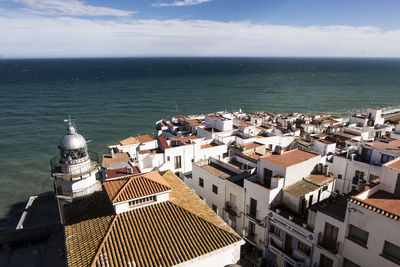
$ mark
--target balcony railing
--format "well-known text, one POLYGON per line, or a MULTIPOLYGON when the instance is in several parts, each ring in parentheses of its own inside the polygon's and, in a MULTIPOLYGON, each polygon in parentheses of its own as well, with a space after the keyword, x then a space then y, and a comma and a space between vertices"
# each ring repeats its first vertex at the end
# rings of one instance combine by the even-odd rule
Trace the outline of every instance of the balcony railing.
POLYGON ((228 201, 225 204, 225 208, 226 212, 230 214, 232 216, 237 216, 237 207, 233 205, 228 201))
POLYGON ((251 209, 249 205, 246 205, 246 215, 255 220, 259 222, 260 221, 259 218, 259 210, 255 209, 257 210, 251 209))
POLYGON ((318 245, 327 250, 333 253, 333 254, 337 254, 339 246, 339 242, 337 241, 331 241, 325 238, 324 237, 324 233, 322 232, 321 231, 318 235, 318 245))
POLYGON ((67 180, 73 180, 78 179, 84 175, 88 173, 91 173, 97 171, 100 167, 98 154, 95 152, 88 152, 90 160, 90 167, 83 166, 78 168, 74 168, 74 172, 72 173, 63 173, 61 169, 61 156, 59 155, 54 156, 50 161, 51 169, 52 176, 55 178, 61 178, 67 180))

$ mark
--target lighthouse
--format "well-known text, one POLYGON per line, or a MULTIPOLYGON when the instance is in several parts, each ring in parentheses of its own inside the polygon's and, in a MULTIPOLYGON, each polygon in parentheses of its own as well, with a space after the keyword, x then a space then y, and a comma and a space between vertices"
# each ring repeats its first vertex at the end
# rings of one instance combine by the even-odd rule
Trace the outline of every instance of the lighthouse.
POLYGON ((58 145, 58 147, 60 154, 55 157, 51 160, 51 174, 57 184, 56 189, 58 195, 68 198, 73 198, 80 197, 92 194, 93 192, 101 189, 101 184, 96 180, 100 166, 98 159, 97 154, 88 152, 87 143, 84 137, 78 133, 75 127, 72 123, 71 119, 65 120, 68 124, 65 134, 61 139, 58 145))

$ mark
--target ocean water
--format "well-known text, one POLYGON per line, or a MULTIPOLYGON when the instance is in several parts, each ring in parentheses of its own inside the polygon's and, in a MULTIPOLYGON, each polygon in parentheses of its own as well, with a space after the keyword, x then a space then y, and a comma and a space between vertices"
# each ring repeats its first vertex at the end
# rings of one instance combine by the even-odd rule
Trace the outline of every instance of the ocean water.
POLYGON ((236 111, 240 108, 246 112, 262 110, 281 113, 286 112, 328 112, 345 116, 356 111, 363 111, 368 107, 380 107, 386 110, 400 108, 400 59, 339 59, 261 58, 120 58, 116 59, 57 59, 35 60, 0 60, 0 219, 0 227, 11 225, 9 219, 14 220, 19 217, 23 203, 29 196, 52 189, 49 160, 58 152, 57 145, 65 130, 64 120, 70 115, 75 121, 78 130, 89 142, 89 149, 100 153, 104 152, 107 145, 111 145, 128 136, 154 132, 154 121, 180 114, 203 114, 220 110, 236 111))

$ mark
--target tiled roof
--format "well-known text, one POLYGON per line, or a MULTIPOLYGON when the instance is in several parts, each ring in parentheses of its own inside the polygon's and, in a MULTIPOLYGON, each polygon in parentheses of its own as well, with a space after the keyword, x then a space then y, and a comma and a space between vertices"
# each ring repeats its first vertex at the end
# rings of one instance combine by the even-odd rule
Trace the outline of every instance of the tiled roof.
POLYGON ((377 192, 371 195, 364 199, 361 199, 356 196, 354 196, 349 199, 350 202, 383 215, 388 217, 397 221, 400 220, 400 198, 392 194, 382 190, 378 190, 377 192))
POLYGON ((393 162, 387 165, 388 167, 398 170, 400 170, 400 158, 397 159, 393 162))
POLYGON ((130 172, 129 174, 126 167, 122 168, 114 169, 106 169, 105 171, 106 175, 106 179, 111 179, 120 178, 128 176, 136 175, 140 173, 140 171, 138 167, 136 166, 131 166, 132 170, 131 174, 130 172))
POLYGON ((144 175, 140 175, 121 179, 106 181, 103 184, 106 191, 111 201, 115 203, 126 201, 133 199, 155 194, 167 191, 171 189, 171 187, 165 183, 163 183, 154 179, 150 179, 144 175))
POLYGON ((133 137, 128 137, 128 138, 121 140, 120 143, 122 146, 130 145, 134 144, 138 144, 139 143, 138 140, 137 140, 133 137))
POLYGON ((166 150, 164 149, 170 148, 170 147, 167 142, 165 137, 163 136, 162 136, 158 137, 158 138, 160 145, 162 148, 162 149, 166 150))
POLYGON ((102 162, 102 166, 107 168, 110 167, 111 164, 113 164, 121 162, 131 162, 131 160, 129 155, 127 152, 124 152, 120 153, 114 153, 114 156, 113 156, 109 154, 104 154, 103 157, 102 162))
POLYGON ((284 167, 288 167, 308 160, 312 158, 318 157, 318 155, 308 152, 296 149, 285 152, 284 151, 281 155, 277 154, 271 154, 261 157, 266 160, 284 167))
POLYGON ((124 146, 127 145, 143 143, 153 141, 155 140, 152 136, 148 135, 141 135, 143 136, 129 137, 125 139, 120 141, 120 144, 124 146))
POLYGON ((388 141, 383 141, 379 140, 369 143, 364 143, 365 145, 373 148, 397 154, 400 154, 400 140, 390 139, 386 140, 388 141))
POLYGON ((138 136, 133 138, 135 139, 140 143, 150 142, 156 140, 155 138, 149 135, 141 135, 143 136, 138 136))
POLYGON ((68 266, 71 267, 90 266, 93 258, 94 258, 112 222, 113 216, 107 216, 103 217, 100 217, 83 221, 79 223, 65 226, 65 232, 66 246, 68 266))
POLYGON ((183 208, 190 211, 197 216, 234 235, 238 236, 236 232, 232 228, 228 226, 226 222, 213 211, 200 197, 179 178, 173 172, 169 170, 161 177, 164 179, 171 185, 172 189, 169 195, 170 201, 183 208))
POLYGON ((92 262, 92 266, 129 266, 130 263, 134 266, 172 266, 192 259, 240 241, 240 238, 225 231, 185 210, 171 202, 167 201, 116 215, 114 220, 102 242, 92 262))
POLYGON ((172 187, 169 201, 159 203, 147 206, 116 215, 100 217, 71 224, 65 226, 67 258, 68 267, 83 266, 170 266, 187 261, 233 244, 243 244, 243 240, 188 187, 175 175, 170 170, 161 177, 157 172, 157 178, 154 173, 147 175, 155 179, 162 179, 172 187))

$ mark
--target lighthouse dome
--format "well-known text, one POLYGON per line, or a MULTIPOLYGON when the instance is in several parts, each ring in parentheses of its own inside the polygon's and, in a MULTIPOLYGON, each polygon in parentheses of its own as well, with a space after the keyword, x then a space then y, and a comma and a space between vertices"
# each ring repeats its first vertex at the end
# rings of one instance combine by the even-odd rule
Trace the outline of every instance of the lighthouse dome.
POLYGON ((77 133, 73 125, 69 125, 67 129, 66 134, 64 137, 62 137, 58 145, 59 149, 66 150, 76 150, 87 147, 86 146, 86 141, 83 136, 77 133))

